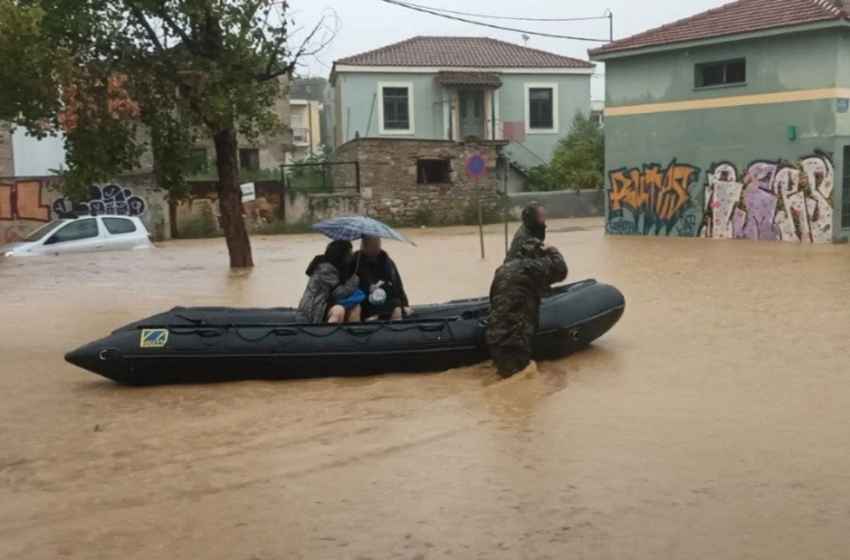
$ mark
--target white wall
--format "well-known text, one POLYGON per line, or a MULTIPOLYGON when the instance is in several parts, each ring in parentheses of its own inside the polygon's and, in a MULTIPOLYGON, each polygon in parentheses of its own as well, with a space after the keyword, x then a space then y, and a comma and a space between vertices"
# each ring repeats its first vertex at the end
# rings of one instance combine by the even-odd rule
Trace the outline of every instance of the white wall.
POLYGON ((65 163, 64 137, 49 137, 41 140, 28 136, 24 129, 18 128, 13 134, 14 150, 14 163, 15 175, 19 177, 30 177, 56 175, 51 171, 63 167, 65 163))

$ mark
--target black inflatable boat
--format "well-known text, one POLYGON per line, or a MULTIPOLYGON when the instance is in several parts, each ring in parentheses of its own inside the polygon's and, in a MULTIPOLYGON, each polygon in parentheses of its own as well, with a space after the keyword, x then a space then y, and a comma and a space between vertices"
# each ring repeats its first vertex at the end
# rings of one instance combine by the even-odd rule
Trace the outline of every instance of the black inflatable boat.
MULTIPOLYGON (((117 329, 109 336, 68 353, 64 358, 70 363, 120 383, 130 385, 218 382, 253 379, 290 379, 315 377, 367 375, 395 372, 433 372, 471 365, 487 360, 489 355, 484 336, 489 303, 487 297, 416 307, 414 319, 397 322, 336 325, 296 323, 294 309, 241 309, 214 307, 188 308, 179 307, 117 329)), ((624 296, 614 287, 589 280, 552 289, 542 298, 539 331, 535 341, 535 359, 554 359, 583 348, 612 328, 622 316, 625 306, 624 296)))

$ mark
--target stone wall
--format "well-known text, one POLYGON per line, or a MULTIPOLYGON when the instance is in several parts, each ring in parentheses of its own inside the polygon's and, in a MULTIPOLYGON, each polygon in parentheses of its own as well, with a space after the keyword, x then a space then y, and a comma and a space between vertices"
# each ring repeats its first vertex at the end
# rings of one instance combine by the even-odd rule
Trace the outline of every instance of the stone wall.
MULTIPOLYGON (((282 190, 278 181, 255 182, 255 200, 243 203, 244 215, 249 231, 262 231, 268 226, 278 223, 293 225, 301 223, 310 223, 334 217, 362 214, 364 210, 361 195, 354 193, 314 193, 298 190, 282 190)), ((173 232, 176 237, 207 237, 221 234, 220 213, 216 183, 212 181, 190 183, 190 191, 188 195, 174 204, 173 214, 175 227, 173 232)))
POLYGON ((553 219, 589 217, 601 217, 605 215, 605 194, 602 189, 592 190, 510 193, 509 198, 510 202, 509 211, 513 218, 520 218, 522 209, 533 200, 545 205, 548 218, 553 219))
POLYGON ((340 146, 335 155, 336 161, 359 161, 360 167, 361 193, 368 213, 378 219, 398 224, 417 224, 429 219, 446 224, 468 221, 470 216, 477 215, 477 202, 479 194, 483 205, 490 212, 498 207, 503 184, 497 170, 497 154, 506 143, 489 141, 461 142, 434 140, 380 138, 358 138, 340 146), (451 168, 448 182, 422 184, 417 181, 417 161, 435 159, 447 160, 451 168), (466 160, 475 153, 481 153, 488 164, 480 181, 473 180, 466 171, 466 160))
POLYGON ((74 202, 63 195, 57 177, 43 177, 0 179, 0 244, 19 240, 35 229, 67 212, 92 212, 103 215, 124 215, 140 217, 150 233, 159 239, 167 239, 170 233, 169 214, 165 194, 155 188, 154 178, 149 175, 127 175, 109 183, 92 185, 85 200, 74 202))

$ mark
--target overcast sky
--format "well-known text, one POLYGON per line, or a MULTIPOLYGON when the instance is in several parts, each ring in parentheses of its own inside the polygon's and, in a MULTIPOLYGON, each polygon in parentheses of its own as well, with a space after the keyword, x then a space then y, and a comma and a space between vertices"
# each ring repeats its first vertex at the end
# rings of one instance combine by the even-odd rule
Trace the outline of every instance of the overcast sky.
MULTIPOLYGON (((523 43, 521 33, 487 28, 428 15, 391 5, 379 0, 289 0, 290 11, 299 29, 292 41, 300 40, 308 29, 326 15, 329 24, 339 27, 335 40, 318 56, 305 59, 302 74, 328 76, 334 60, 397 42, 418 35, 485 36, 519 44, 523 43)), ((619 39, 725 4, 730 0, 444 0, 406 0, 411 3, 450 10, 499 16, 534 18, 563 18, 601 16, 608 8, 614 13, 614 38, 619 39)), ((503 26, 553 34, 608 39, 608 20, 574 22, 527 22, 488 19, 483 21, 503 26)), ((571 40, 531 36, 527 46, 587 60, 587 49, 602 44, 571 40)), ((593 79, 593 99, 604 98, 604 76, 593 79)), ((604 66, 599 66, 597 72, 604 75, 604 66)))

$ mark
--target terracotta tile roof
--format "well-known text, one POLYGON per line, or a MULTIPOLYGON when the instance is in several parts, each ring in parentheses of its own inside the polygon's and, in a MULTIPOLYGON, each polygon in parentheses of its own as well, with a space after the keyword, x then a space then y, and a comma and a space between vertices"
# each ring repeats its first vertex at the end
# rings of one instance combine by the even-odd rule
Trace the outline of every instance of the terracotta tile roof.
POLYGON ((594 64, 581 60, 484 37, 434 37, 418 36, 391 45, 335 61, 339 65, 362 66, 440 67, 445 68, 594 68, 594 64))
POLYGON ((502 82, 498 74, 485 72, 452 72, 442 71, 437 73, 436 80, 442 85, 470 85, 479 86, 500 87, 502 82))
POLYGON ((820 22, 847 19, 850 12, 850 0, 739 0, 720 7, 620 40, 589 51, 591 56, 714 38, 820 22))

